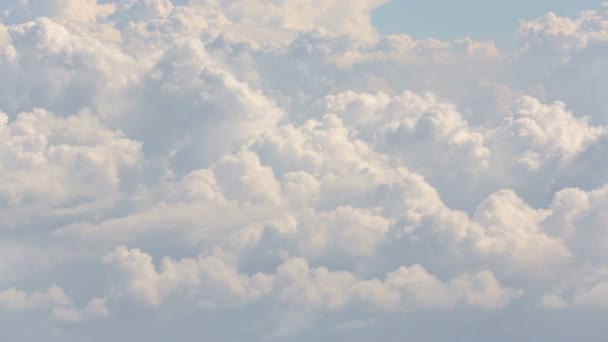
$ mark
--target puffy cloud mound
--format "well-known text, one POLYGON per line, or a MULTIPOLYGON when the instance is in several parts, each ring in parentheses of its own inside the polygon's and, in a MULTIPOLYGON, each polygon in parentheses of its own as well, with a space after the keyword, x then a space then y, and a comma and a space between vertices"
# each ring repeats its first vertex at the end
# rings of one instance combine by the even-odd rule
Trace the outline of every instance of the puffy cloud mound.
POLYGON ((608 71, 608 5, 569 18, 550 14, 520 24, 521 49, 512 55, 502 52, 492 41, 416 39, 406 35, 380 35, 371 24, 371 12, 386 1, 378 0, 172 0, 0 0, 0 329, 7 340, 30 341, 184 340, 282 340, 305 341, 385 340, 471 341, 607 340, 602 321, 608 309, 608 111, 606 75, 608 71))

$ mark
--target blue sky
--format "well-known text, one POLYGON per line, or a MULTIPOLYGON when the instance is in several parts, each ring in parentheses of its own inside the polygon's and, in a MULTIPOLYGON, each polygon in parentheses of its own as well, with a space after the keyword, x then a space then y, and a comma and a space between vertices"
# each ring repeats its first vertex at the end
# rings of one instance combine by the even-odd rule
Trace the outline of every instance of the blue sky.
POLYGON ((447 1, 443 0, 427 0, 423 1, 407 0, 394 0, 378 9, 374 14, 374 24, 382 33, 406 33, 416 38, 422 38, 433 37, 443 39, 454 39, 466 36, 477 39, 486 40, 493 39, 499 46, 507 48, 514 45, 516 38, 516 31, 519 19, 528 19, 540 16, 547 12, 552 11, 561 15, 574 16, 582 10, 599 7, 603 0, 538 0, 530 1, 522 0, 500 1, 474 0, 447 1))

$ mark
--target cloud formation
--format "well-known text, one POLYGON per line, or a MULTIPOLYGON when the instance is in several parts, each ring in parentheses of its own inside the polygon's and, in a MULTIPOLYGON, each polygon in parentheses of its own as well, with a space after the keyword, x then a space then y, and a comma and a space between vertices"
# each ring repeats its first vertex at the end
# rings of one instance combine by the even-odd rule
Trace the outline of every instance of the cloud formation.
POLYGON ((608 338, 599 320, 608 308, 608 161, 608 104, 605 97, 608 48, 608 4, 569 19, 552 13, 519 24, 520 49, 515 53, 503 53, 492 41, 415 39, 405 35, 380 35, 370 23, 371 12, 385 1, 301 0, 245 1, 95 0, 11 1, 0 2, 0 326, 12 341, 96 341, 138 339, 162 341, 179 336, 181 340, 368 340, 381 335, 392 341, 404 339, 439 341, 449 338, 473 340, 600 340, 608 338), (461 326, 484 326, 475 335, 461 326))

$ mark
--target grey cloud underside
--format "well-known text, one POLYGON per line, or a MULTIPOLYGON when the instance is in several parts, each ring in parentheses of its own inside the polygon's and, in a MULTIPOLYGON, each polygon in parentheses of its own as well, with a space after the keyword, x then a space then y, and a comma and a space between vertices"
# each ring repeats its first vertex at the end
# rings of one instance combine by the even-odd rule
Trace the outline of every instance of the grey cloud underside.
POLYGON ((520 24, 521 49, 506 55, 491 42, 415 40, 405 35, 378 36, 368 17, 384 1, 348 0, 299 1, 31 0, 0 2, 0 330, 11 341, 235 340, 350 341, 388 340, 465 341, 592 341, 608 339, 603 322, 608 306, 608 106, 607 100, 608 6, 584 12, 574 19, 549 15, 520 24))

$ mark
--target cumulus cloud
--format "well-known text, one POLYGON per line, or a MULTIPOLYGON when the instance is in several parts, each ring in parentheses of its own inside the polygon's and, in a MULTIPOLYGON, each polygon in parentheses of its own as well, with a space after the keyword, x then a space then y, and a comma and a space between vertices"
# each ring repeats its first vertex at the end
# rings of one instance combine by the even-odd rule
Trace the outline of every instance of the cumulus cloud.
POLYGON ((371 14, 384 0, 275 0, 271 1, 171 0, 14 0, 0 3, 0 324, 13 340, 125 340, 131 330, 141 339, 164 340, 180 334, 187 340, 265 340, 354 340, 381 335, 393 339, 443 340, 437 329, 458 340, 471 336, 455 326, 485 326, 476 338, 486 340, 522 339, 606 339, 604 326, 593 323, 608 310, 607 152, 608 103, 605 98, 608 14, 606 5, 571 18, 551 14, 519 23, 520 50, 509 55, 491 41, 418 39, 405 35, 380 35, 371 24, 371 14), (503 329, 519 325, 523 318, 530 321, 512 336, 503 329), (587 326, 569 319, 576 314, 589 319, 587 326))
POLYGON ((23 1, 5 1, 5 9, 4 13, 9 21, 23 21, 43 16, 48 17, 54 17, 86 22, 90 21, 94 21, 99 17, 106 16, 114 12, 115 4, 109 3, 98 3, 97 0, 53 0, 49 1, 31 0, 23 1))
POLYGON ((502 287, 490 271, 483 271, 472 275, 466 274, 443 283, 420 266, 402 267, 388 274, 384 280, 373 279, 369 280, 360 279, 349 272, 333 272, 325 268, 311 269, 306 260, 301 258, 292 258, 279 265, 275 274, 258 273, 250 275, 240 273, 232 263, 232 256, 216 251, 208 256, 200 256, 196 259, 173 260, 165 257, 161 264, 161 270, 157 272, 150 255, 137 249, 118 248, 101 259, 117 272, 117 283, 112 283, 112 291, 129 293, 137 300, 149 305, 158 306, 170 295, 186 296, 206 309, 219 306, 244 305, 275 293, 281 303, 292 310, 299 308, 306 311, 320 312, 341 310, 350 305, 371 305, 380 310, 414 310, 418 308, 449 308, 460 304, 489 310, 502 308, 520 295, 521 291, 502 287))
POLYGON ((67 305, 69 300, 63 290, 58 287, 52 287, 46 291, 29 294, 15 288, 10 288, 1 292, 0 295, 3 310, 13 310, 17 311, 24 310, 33 310, 44 309, 55 306, 67 305))
POLYGON ((0 157, 3 176, 0 182, 0 198, 3 206, 2 211, 6 213, 3 225, 8 226, 25 223, 40 215, 46 216, 68 215, 107 205, 120 195, 121 177, 126 177, 128 173, 134 172, 141 161, 141 144, 125 137, 122 132, 105 128, 93 114, 85 112, 66 118, 61 118, 43 109, 35 109, 31 112, 20 113, 15 120, 9 120, 6 114, 0 113, 0 138, 2 142, 0 157), (35 208, 35 212, 28 212, 27 208, 35 208))
POLYGON ((109 313, 104 301, 99 298, 94 298, 81 310, 74 307, 71 300, 61 287, 54 286, 43 292, 39 292, 27 293, 13 287, 0 292, 0 310, 16 312, 25 311, 49 311, 52 318, 60 321, 71 322, 81 321, 87 319, 97 319, 107 317, 109 313))
POLYGON ((246 304, 269 292, 272 286, 272 277, 262 274, 255 274, 251 276, 240 274, 232 264, 230 255, 224 255, 220 250, 209 256, 201 256, 197 259, 184 259, 175 261, 169 258, 163 259, 160 272, 156 271, 150 255, 137 249, 130 250, 125 247, 117 247, 114 251, 104 256, 101 261, 115 269, 124 283, 115 285, 112 291, 125 291, 136 299, 150 305, 159 305, 168 295, 186 296, 197 302, 203 307, 210 307, 246 304))

